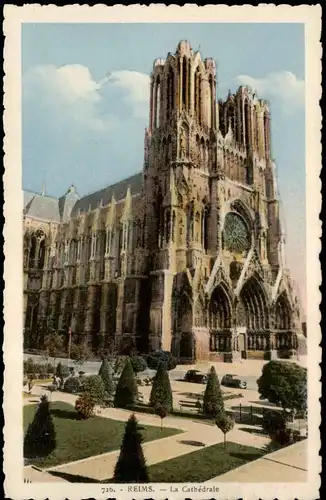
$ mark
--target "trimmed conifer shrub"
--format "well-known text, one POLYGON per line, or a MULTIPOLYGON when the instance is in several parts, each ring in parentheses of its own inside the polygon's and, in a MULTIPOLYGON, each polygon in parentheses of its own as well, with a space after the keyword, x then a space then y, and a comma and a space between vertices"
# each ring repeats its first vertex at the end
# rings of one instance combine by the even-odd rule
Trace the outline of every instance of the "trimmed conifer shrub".
POLYGON ((203 410, 204 414, 212 418, 218 418, 222 414, 224 414, 224 404, 223 400, 222 393, 217 375, 214 367, 212 366, 207 379, 206 387, 203 400, 203 410))
POLYGON ((129 359, 127 359, 119 380, 116 390, 114 400, 114 406, 116 407, 125 408, 136 403, 138 393, 138 389, 134 371, 133 370, 131 363, 129 359))
POLYGON ((113 374, 109 363, 107 359, 103 359, 99 372, 99 376, 102 378, 107 395, 110 396, 113 394, 114 390, 113 374))
POLYGON ((155 376, 153 380, 149 403, 151 407, 164 408, 167 414, 171 412, 173 408, 173 400, 171 386, 169 376, 167 370, 163 364, 159 364, 158 369, 155 376))
POLYGON ((131 415, 125 427, 125 431, 120 450, 120 454, 115 467, 114 476, 114 482, 119 483, 144 483, 149 482, 148 471, 147 473, 146 463, 142 448, 142 438, 135 415, 131 415))
POLYGON ((49 402, 47 396, 43 395, 33 420, 28 427, 24 440, 24 458, 44 458, 54 451, 56 447, 56 434, 54 425, 50 411, 49 402))

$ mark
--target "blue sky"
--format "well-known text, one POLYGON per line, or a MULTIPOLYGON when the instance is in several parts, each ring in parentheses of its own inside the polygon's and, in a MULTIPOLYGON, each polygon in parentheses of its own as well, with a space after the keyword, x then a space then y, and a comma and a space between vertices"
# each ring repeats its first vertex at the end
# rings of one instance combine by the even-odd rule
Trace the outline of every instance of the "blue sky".
POLYGON ((45 181, 48 194, 61 196, 73 182, 81 196, 117 181, 142 169, 144 130, 148 122, 148 76, 155 58, 166 57, 168 52, 174 52, 180 39, 187 39, 195 50, 199 48, 203 57, 212 57, 217 61, 218 81, 218 97, 224 98, 229 88, 233 91, 241 84, 249 84, 264 98, 270 100, 272 117, 272 147, 277 166, 283 216, 287 237, 287 261, 301 289, 301 297, 305 301, 305 189, 304 24, 257 23, 167 24, 77 24, 63 23, 59 24, 25 24, 22 29, 23 167, 23 188, 40 191, 45 181))

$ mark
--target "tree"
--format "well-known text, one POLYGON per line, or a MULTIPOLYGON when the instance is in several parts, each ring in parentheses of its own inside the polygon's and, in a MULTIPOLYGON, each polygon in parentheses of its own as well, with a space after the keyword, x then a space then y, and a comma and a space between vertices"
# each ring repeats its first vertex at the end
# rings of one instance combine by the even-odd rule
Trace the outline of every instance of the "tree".
POLYGON ((86 419, 90 418, 93 414, 95 405, 94 400, 90 394, 88 393, 84 393, 76 400, 75 404, 75 408, 77 412, 80 416, 81 418, 86 419))
POLYGON ((55 375, 60 378, 61 383, 61 387, 63 387, 64 381, 64 379, 68 377, 69 375, 69 371, 68 367, 60 362, 59 362, 56 368, 55 375))
POLYGON ((177 367, 177 362, 170 352, 166 351, 159 350, 150 354, 147 358, 147 362, 148 368, 152 369, 157 370, 160 363, 164 365, 167 370, 171 370, 177 367))
POLYGON ((134 356, 130 358, 130 359, 133 369, 135 373, 136 374, 143 371, 147 369, 147 364, 145 359, 141 356, 134 356))
POLYGON ((163 419, 173 410, 173 400, 171 386, 169 376, 164 364, 160 364, 154 378, 149 401, 150 406, 154 409, 155 413, 161 418, 161 430, 163 419))
POLYGON ((108 342, 107 346, 98 349, 98 353, 101 359, 108 359, 108 361, 114 361, 117 356, 117 347, 114 339, 110 339, 108 342))
POLYGON ((129 359, 127 359, 119 380, 116 390, 114 400, 114 406, 117 407, 124 408, 135 403, 137 398, 138 393, 138 389, 136 380, 134 372, 131 363, 129 359))
POLYGON ((107 395, 110 396, 113 394, 114 390, 114 385, 112 372, 111 367, 107 359, 103 359, 99 372, 99 376, 102 378, 107 395))
POLYGON ((214 367, 212 365, 207 381, 203 401, 203 412, 208 416, 216 419, 220 415, 224 413, 224 403, 222 393, 217 375, 214 367))
POLYGON ((262 374, 257 383, 261 399, 266 399, 270 402, 282 406, 283 410, 287 409, 305 412, 307 408, 307 370, 299 365, 289 361, 284 361, 272 360, 263 367, 262 374))
POLYGON ((234 419, 229 416, 225 413, 219 415, 217 419, 216 418, 215 423, 219 429, 223 432, 224 438, 224 448, 226 448, 226 437, 227 433, 231 431, 233 429, 234 425, 234 419))
POLYGON ((84 342, 79 344, 74 344, 71 346, 70 355, 71 359, 77 364, 81 365, 91 357, 91 352, 87 344, 87 343, 84 342))
POLYGON ((38 458, 45 457, 52 453, 56 447, 56 435, 54 425, 50 411, 48 399, 45 395, 43 395, 33 420, 29 425, 24 440, 24 458, 38 458))
POLYGON ((63 339, 61 335, 60 335, 56 332, 52 332, 45 337, 44 342, 44 351, 46 355, 54 358, 53 366, 54 365, 55 367, 55 361, 58 356, 63 353, 63 339))
POLYGON ((125 431, 120 450, 120 454, 115 467, 114 474, 114 482, 119 483, 144 483, 149 482, 145 459, 142 448, 142 437, 134 414, 130 416, 125 428, 125 431))
POLYGON ((82 392, 90 397, 94 404, 94 405, 102 403, 104 399, 105 395, 105 388, 104 383, 101 376, 97 375, 90 375, 92 376, 86 377, 82 385, 82 392))
POLYGON ((271 439, 279 432, 285 430, 286 426, 286 421, 284 413, 277 411, 269 410, 264 412, 262 424, 263 431, 271 437, 271 439))

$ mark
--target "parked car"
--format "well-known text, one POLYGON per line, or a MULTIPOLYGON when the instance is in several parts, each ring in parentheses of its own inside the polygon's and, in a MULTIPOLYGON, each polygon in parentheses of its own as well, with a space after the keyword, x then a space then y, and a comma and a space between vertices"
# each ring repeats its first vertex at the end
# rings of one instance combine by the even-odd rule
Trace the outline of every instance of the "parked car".
POLYGON ((247 387, 247 382, 235 377, 235 376, 231 374, 227 374, 222 378, 221 385, 223 385, 229 387, 233 387, 237 388, 246 389, 247 387))
POLYGON ((188 382, 197 383, 201 383, 205 384, 207 381, 207 375, 197 370, 191 369, 193 370, 188 370, 185 375, 184 380, 188 382))

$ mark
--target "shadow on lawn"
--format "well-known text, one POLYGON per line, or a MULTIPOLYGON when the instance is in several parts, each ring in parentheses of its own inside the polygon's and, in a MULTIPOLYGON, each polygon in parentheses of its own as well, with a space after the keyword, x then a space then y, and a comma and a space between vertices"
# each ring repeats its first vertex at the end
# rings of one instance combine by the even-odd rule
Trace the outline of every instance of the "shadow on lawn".
POLYGON ((206 445, 202 442, 191 440, 179 440, 181 441, 177 441, 181 444, 183 444, 191 446, 202 447, 206 445))
MULTIPOLYGON (((240 459, 246 462, 250 462, 256 460, 263 457, 263 453, 234 453, 230 452, 232 453, 228 453, 230 457, 240 459)), ((226 448, 226 452, 228 452, 227 446, 226 448)))
POLYGON ((59 471, 52 470, 54 471, 49 471, 47 472, 53 476, 58 477, 59 477, 71 483, 99 483, 101 482, 95 479, 83 476, 71 474, 59 471))
POLYGON ((72 410, 65 410, 59 409, 53 408, 55 409, 51 409, 51 414, 56 417, 58 418, 74 420, 81 420, 81 419, 79 415, 76 411, 72 410))
POLYGON ((247 427, 240 427, 239 430, 250 433, 251 434, 261 435, 266 436, 267 434, 263 432, 263 430, 262 429, 258 429, 247 427))

